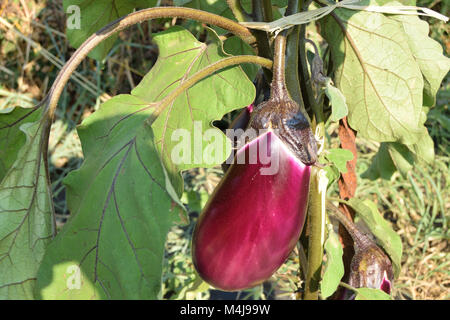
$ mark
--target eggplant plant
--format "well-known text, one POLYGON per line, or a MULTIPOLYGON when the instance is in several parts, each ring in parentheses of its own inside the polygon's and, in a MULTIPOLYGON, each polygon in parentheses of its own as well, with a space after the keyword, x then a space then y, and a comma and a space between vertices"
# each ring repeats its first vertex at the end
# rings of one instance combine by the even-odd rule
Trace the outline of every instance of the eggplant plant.
POLYGON ((362 178, 389 179, 397 170, 404 175, 422 162, 433 162, 434 145, 424 124, 429 110, 434 106, 440 84, 450 67, 450 60, 442 54, 442 46, 428 36, 428 25, 419 15, 447 21, 446 17, 431 10, 415 7, 415 1, 368 0, 260 1, 173 1, 175 6, 158 6, 156 0, 104 0, 92 1, 64 0, 64 8, 78 8, 79 27, 66 29, 67 38, 76 51, 63 66, 44 99, 36 107, 0 110, 0 299, 162 299, 163 264, 167 234, 173 225, 187 225, 189 217, 182 199, 184 188, 182 171, 223 166, 225 174, 202 209, 192 235, 192 262, 201 281, 219 290, 234 291, 253 287, 269 280, 298 246, 299 275, 295 295, 298 299, 390 299, 401 269, 402 246, 400 237, 378 211, 375 201, 356 198, 357 137, 378 143, 380 149, 362 178), (87 57, 101 61, 107 59, 120 31, 150 19, 177 18, 176 23, 151 37, 158 48, 158 60, 129 94, 120 94, 106 101, 77 127, 83 150, 83 164, 64 178, 70 218, 57 233, 49 169, 49 138, 61 94, 77 68, 87 57), (241 134, 229 138, 212 124, 229 113, 235 117, 230 130, 241 134), (336 129, 341 146, 331 146, 329 136, 336 129), (198 21, 194 33, 184 21, 198 21))

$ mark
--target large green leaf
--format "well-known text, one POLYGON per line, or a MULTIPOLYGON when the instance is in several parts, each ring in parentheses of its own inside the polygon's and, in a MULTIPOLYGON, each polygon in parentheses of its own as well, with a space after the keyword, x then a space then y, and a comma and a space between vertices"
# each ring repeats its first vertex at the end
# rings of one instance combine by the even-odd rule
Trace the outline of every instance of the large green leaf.
POLYGON ((153 109, 148 103, 130 95, 120 95, 109 100, 95 113, 84 121, 78 130, 83 147, 85 161, 80 169, 69 174, 65 181, 71 218, 48 248, 38 275, 38 287, 40 296, 45 299, 96 299, 100 298, 123 299, 155 299, 159 296, 165 239, 172 222, 178 219, 179 210, 177 197, 164 170, 153 141, 152 128, 142 123, 151 114, 153 109), (80 279, 68 283, 69 276, 76 270, 80 279))
MULTIPOLYGON (((53 209, 51 195, 41 151, 42 122, 26 122, 20 125, 20 129, 25 135, 25 142, 20 149, 8 148, 17 158, 10 167, 0 184, 0 299, 32 299, 36 278, 36 274, 44 254, 47 245, 54 234, 53 209)), ((14 114, 24 114, 21 110, 14 114)), ((20 137, 16 140, 20 144, 20 137)), ((32 116, 38 116, 39 112, 32 116)))
MULTIPOLYGON (((187 90, 170 105, 153 124, 153 128, 157 146, 167 170, 175 188, 180 195, 182 190, 179 177, 179 171, 197 167, 212 167, 226 160, 228 155, 226 152, 231 146, 225 136, 218 132, 226 144, 220 157, 214 162, 205 161, 204 156, 208 154, 207 149, 209 144, 203 136, 204 131, 212 128, 212 121, 221 119, 224 114, 243 107, 252 103, 255 96, 255 88, 240 67, 232 67, 221 71, 203 80, 196 85, 187 90), (172 151, 179 142, 173 139, 175 130, 184 130, 191 132, 192 143, 191 162, 175 164, 172 160, 172 151)), ((208 45, 198 41, 187 31, 180 27, 174 27, 155 36, 154 41, 158 44, 160 55, 152 70, 146 75, 138 86, 133 90, 132 94, 148 102, 158 101, 166 96, 186 79, 205 67, 228 56, 223 52, 221 43, 217 37, 208 45)))
POLYGON ((325 299, 333 294, 337 289, 344 274, 344 267, 342 259, 343 253, 343 249, 337 234, 333 229, 332 225, 328 223, 328 237, 325 243, 324 247, 326 254, 327 259, 325 263, 324 272, 321 282, 321 296, 325 299))
POLYGON ((415 59, 419 66, 424 79, 424 90, 423 105, 429 107, 434 106, 436 99, 436 94, 443 79, 450 69, 450 59, 443 55, 443 48, 439 43, 428 36, 429 32, 429 27, 428 23, 422 20, 417 16, 398 15, 391 18, 400 22, 406 35, 407 35, 408 43, 415 59))
MULTIPOLYGON (((154 36, 160 51, 160 55, 154 67, 131 94, 116 96, 102 105, 99 110, 83 122, 79 130, 85 160, 81 168, 66 178, 68 202, 72 217, 48 249, 38 276, 38 287, 40 296, 47 299, 60 298, 64 299, 111 298, 157 299, 160 295, 164 248, 167 232, 174 221, 185 221, 178 198, 182 190, 181 167, 174 164, 169 151, 174 145, 170 136, 175 129, 191 128, 194 121, 206 124, 204 128, 211 128, 210 123, 215 119, 220 119, 226 112, 243 107, 254 99, 254 88, 240 67, 229 68, 204 79, 176 99, 150 128, 145 120, 151 115, 156 105, 182 82, 200 68, 219 60, 225 54, 219 54, 220 43, 204 44, 198 41, 187 31, 177 26, 154 36), (242 95, 235 86, 248 88, 242 95), (165 166, 172 170, 170 178, 165 166), (165 151, 169 156, 162 157, 165 151)), ((203 162, 186 164, 182 168, 205 166, 203 162)), ((215 165, 227 158, 226 154, 215 165)))
MULTIPOLYGON (((444 56, 442 46, 436 41, 429 37, 429 26, 427 22, 414 15, 389 15, 388 17, 400 23, 408 41, 409 47, 422 73, 424 80, 424 89, 423 106, 431 107, 435 104, 436 94, 443 79, 450 69, 450 59, 444 56)), ((381 6, 386 5, 391 6, 402 5, 400 4, 414 6, 417 2, 413 0, 394 1, 388 0, 376 0, 377 4, 381 6)))
POLYGON ((14 108, 12 109, 6 109, 0 110, 0 182, 14 162, 20 149, 26 141, 26 136, 20 129, 21 125, 28 122, 33 122, 37 120, 40 114, 40 112, 35 109, 19 108, 14 108))
POLYGON ((412 144, 418 141, 422 132, 423 124, 421 117, 424 84, 420 68, 410 48, 409 39, 400 23, 380 13, 350 10, 339 8, 324 19, 323 34, 330 46, 333 62, 336 67, 335 82, 345 96, 349 110, 348 118, 350 124, 362 137, 382 142, 394 141, 406 144, 412 144))
MULTIPOLYGON (((68 24, 66 32, 67 37, 70 43, 73 47, 77 48, 90 36, 109 23, 132 12, 136 8, 146 8, 155 6, 156 0, 69 0, 63 0, 64 11, 68 14, 68 24), (79 28, 70 28, 71 25, 77 26, 75 19, 80 19, 79 28), (77 11, 71 11, 76 6, 79 8, 79 17, 77 11), (68 10, 69 7, 73 7, 69 11, 68 10)), ((89 55, 91 58, 100 60, 104 59, 112 47, 118 36, 114 35, 108 39, 99 44, 89 55)))
POLYGON ((348 201, 357 214, 365 223, 376 238, 378 243, 380 244, 389 256, 392 262, 394 268, 394 272, 396 277, 399 275, 401 267, 402 243, 400 236, 393 230, 391 224, 385 220, 379 212, 375 203, 367 199, 363 201, 356 198, 353 198, 348 201))

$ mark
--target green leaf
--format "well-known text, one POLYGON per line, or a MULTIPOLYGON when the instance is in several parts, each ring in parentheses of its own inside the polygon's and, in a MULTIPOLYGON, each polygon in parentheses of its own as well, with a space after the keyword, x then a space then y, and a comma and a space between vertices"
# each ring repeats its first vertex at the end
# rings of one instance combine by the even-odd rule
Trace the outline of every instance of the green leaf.
POLYGON ((338 169, 334 166, 326 166, 323 168, 326 172, 326 176, 328 180, 327 189, 336 181, 339 179, 340 175, 340 173, 338 169))
POLYGON ((330 102, 332 108, 332 112, 330 117, 331 121, 336 122, 348 115, 348 107, 346 103, 345 97, 339 89, 335 87, 331 84, 331 78, 326 84, 325 90, 324 90, 330 102))
MULTIPOLYGON (((20 130, 25 134, 26 140, 22 148, 18 150, 16 159, 0 183, 0 299, 33 299, 33 295, 36 278, 36 274, 48 244, 55 232, 53 221, 53 208, 50 189, 41 152, 42 125, 40 121, 24 123, 20 126, 20 130)), ((38 116, 40 112, 36 112, 33 116, 38 116)))
POLYGON ((432 163, 434 159, 434 144, 426 128, 424 128, 423 133, 418 142, 412 145, 405 145, 398 143, 394 143, 390 142, 386 143, 381 143, 380 147, 377 153, 372 159, 372 163, 368 170, 362 174, 362 177, 374 180, 380 177, 388 181, 397 169, 403 177, 407 176, 409 172, 413 169, 415 164, 420 163, 432 163))
POLYGON ((323 297, 325 299, 333 294, 337 289, 342 278, 344 274, 344 267, 342 258, 343 254, 343 249, 338 236, 334 231, 332 225, 328 223, 328 237, 325 243, 324 247, 326 254, 327 259, 325 263, 324 272, 321 283, 321 294, 323 297))
POLYGON ((350 150, 346 149, 336 148, 338 149, 330 149, 328 150, 328 154, 326 154, 326 158, 334 164, 340 172, 346 173, 347 172, 347 168, 346 166, 347 162, 352 160, 353 158, 353 154, 350 150))
POLYGON ((426 127, 423 131, 423 133, 418 142, 412 145, 405 145, 413 155, 416 162, 420 162, 430 164, 434 161, 434 155, 435 157, 434 148, 434 144, 433 140, 427 130, 426 127))
POLYGON ((201 212, 201 211, 205 205, 209 197, 208 193, 203 191, 204 192, 197 192, 192 190, 188 192, 184 192, 182 197, 181 200, 183 203, 187 203, 187 205, 189 209, 189 211, 196 212, 201 212))
MULTIPOLYGON (((224 41, 224 51, 232 55, 255 55, 254 51, 249 44, 246 43, 236 36, 233 36, 224 41)), ((242 64, 242 68, 247 75, 250 80, 254 80, 259 69, 256 65, 252 64, 242 64)))
MULTIPOLYGON (((216 14, 229 19, 236 21, 234 16, 226 1, 220 0, 194 0, 190 1, 182 0, 175 0, 174 3, 175 6, 181 6, 200 10, 216 14)), ((228 32, 221 28, 214 26, 211 27, 220 35, 226 34, 228 32)))
MULTIPOLYGON (((424 80, 423 101, 423 105, 430 107, 435 105, 437 92, 443 79, 450 69, 450 59, 444 56, 442 46, 436 41, 429 37, 429 26, 427 22, 422 20, 417 16, 411 15, 396 15, 389 18, 400 22, 408 41, 409 47, 422 73, 424 80)), ((393 6, 396 3, 388 3, 393 6)))
MULTIPOLYGON (((216 14, 233 20, 236 20, 233 14, 226 1, 220 0, 174 0, 174 6, 182 6, 201 10, 216 14)), ((241 4, 247 12, 251 12, 251 0, 240 0, 241 4)))
MULTIPOLYGON (((182 190, 179 172, 195 167, 213 167, 225 161, 231 149, 231 143, 218 129, 213 130, 224 141, 217 141, 223 148, 216 148, 217 154, 213 162, 205 158, 210 152, 211 145, 203 134, 213 128, 212 121, 221 119, 223 115, 237 109, 242 108, 252 103, 255 97, 255 87, 238 65, 237 67, 227 68, 208 77, 186 91, 173 102, 158 118, 153 124, 153 128, 157 146, 175 189, 181 195, 182 190), (177 151, 176 147, 182 142, 173 138, 175 130, 190 132, 190 143, 192 147, 188 163, 181 163, 175 164, 172 160, 172 153, 177 151)), ((217 36, 211 43, 207 45, 198 41, 187 31, 180 27, 175 27, 155 35, 154 41, 158 44, 160 55, 152 70, 144 77, 139 85, 131 93, 147 102, 158 101, 165 97, 183 81, 205 67, 228 56, 222 49, 222 45, 217 36)))
MULTIPOLYGON (((400 142, 404 144, 413 144, 419 140, 423 128, 421 117, 424 84, 420 68, 409 46, 408 38, 400 23, 380 13, 350 10, 339 8, 324 19, 323 34, 330 46, 333 63, 336 67, 335 76, 335 82, 337 86, 345 96, 349 111, 348 118, 350 126, 357 131, 359 136, 381 142, 400 142)), ((368 0, 361 4, 371 4, 368 0)))
MULTIPOLYGON (((93 0, 63 0, 63 6, 64 10, 67 14, 67 18, 68 24, 66 30, 66 34, 69 41, 73 47, 77 48, 88 38, 93 34, 109 23, 132 12, 136 8, 147 8, 155 6, 157 2, 156 0, 93 0), (71 11, 78 6, 79 10, 79 17, 76 11, 71 11), (78 17, 80 19, 79 27, 76 24, 78 17)), ((98 45, 88 56, 94 59, 100 60, 104 59, 114 44, 118 36, 114 35, 98 45)))
POLYGON ((356 290, 357 294, 355 300, 392 300, 392 298, 390 295, 379 289, 365 288, 359 288, 357 289, 356 290))
POLYGON ((396 277, 399 275, 401 267, 402 245, 401 238, 392 228, 391 224, 385 220, 379 212, 375 203, 367 199, 363 201, 353 198, 348 201, 355 211, 363 220, 369 229, 376 238, 378 243, 379 243, 389 256, 392 262, 394 269, 394 273, 396 277))
POLYGON ((0 182, 13 164, 21 147, 23 146, 26 140, 25 134, 20 130, 20 126, 25 123, 36 121, 39 118, 40 112, 36 112, 36 109, 18 108, 11 109, 6 109, 0 110, 0 182))
POLYGON ((180 204, 162 165, 153 141, 153 133, 151 128, 143 124, 154 109, 148 103, 130 95, 119 95, 104 103, 98 111, 84 121, 78 129, 83 148, 85 159, 81 168, 69 174, 65 181, 71 218, 48 248, 38 276, 39 295, 45 299, 157 299, 160 293, 163 255, 166 236, 173 222, 179 220, 180 204), (72 270, 79 268, 80 280, 68 283, 68 279, 72 270))
POLYGON ((366 179, 375 180, 381 177, 381 178, 389 181, 396 170, 395 164, 393 162, 388 150, 388 143, 381 143, 378 151, 376 155, 372 158, 372 162, 370 166, 361 176, 361 177, 366 179))
POLYGON ((388 151, 395 166, 404 177, 406 177, 409 171, 413 168, 414 160, 412 153, 408 150, 407 146, 403 145, 399 143, 386 143, 388 151))
MULTIPOLYGON (((160 54, 156 63, 131 95, 116 96, 102 105, 98 111, 84 121, 78 131, 82 144, 85 161, 80 169, 69 174, 65 181, 71 218, 49 248, 38 275, 39 295, 47 299, 61 298, 66 299, 109 298, 116 299, 155 299, 160 297, 164 247, 167 233, 174 221, 185 222, 186 218, 182 204, 178 198, 182 189, 181 168, 193 168, 197 163, 189 163, 180 166, 173 163, 170 150, 175 144, 170 137, 175 129, 192 129, 195 120, 210 129, 213 119, 218 119, 231 110, 244 107, 255 95, 254 88, 240 67, 229 68, 206 78, 193 86, 175 100, 157 119, 150 129, 145 121, 152 115, 154 107, 183 81, 198 70, 222 58, 221 43, 203 44, 181 27, 174 27, 155 36, 160 54), (236 86, 241 86, 247 91, 241 94, 236 86)), ((219 164, 228 157, 225 153, 223 159, 212 165, 219 164)))

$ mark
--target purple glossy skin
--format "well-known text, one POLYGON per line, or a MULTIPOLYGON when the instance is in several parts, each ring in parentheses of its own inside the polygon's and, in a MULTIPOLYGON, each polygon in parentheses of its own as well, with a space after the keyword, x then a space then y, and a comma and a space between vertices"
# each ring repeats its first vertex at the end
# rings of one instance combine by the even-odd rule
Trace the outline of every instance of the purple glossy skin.
POLYGON ((211 197, 200 217, 195 229, 193 239, 193 262, 199 274, 206 282, 219 289, 227 291, 235 291, 254 286, 268 279, 283 263, 287 258, 299 239, 305 220, 309 189, 310 167, 303 164, 273 132, 269 131, 246 145, 237 152, 237 160, 244 152, 246 159, 245 164, 233 163, 211 197), (271 163, 262 164, 258 155, 258 161, 254 164, 248 163, 250 146, 261 141, 267 141, 268 152, 279 155, 278 170, 275 174, 268 175, 261 174, 260 169, 270 167, 271 163))

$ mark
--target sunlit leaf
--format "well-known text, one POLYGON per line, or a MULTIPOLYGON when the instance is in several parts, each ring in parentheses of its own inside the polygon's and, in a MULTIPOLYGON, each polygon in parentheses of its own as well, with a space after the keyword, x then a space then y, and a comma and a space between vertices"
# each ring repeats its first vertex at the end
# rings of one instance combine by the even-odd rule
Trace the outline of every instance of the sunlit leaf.
MULTIPOLYGON (((221 155, 217 153, 214 161, 209 161, 207 149, 210 144, 203 134, 212 128, 212 121, 221 119, 224 114, 243 107, 252 103, 255 97, 255 87, 239 66, 225 69, 203 80, 196 85, 187 90, 170 105, 166 109, 155 122, 152 126, 156 140, 156 144, 161 155, 165 166, 176 190, 181 194, 181 188, 179 176, 180 171, 195 167, 212 167, 225 161, 228 155, 225 150, 230 150, 231 144, 222 133, 217 132, 222 139, 223 149, 217 148, 216 152, 223 151, 221 155), (172 158, 172 153, 180 141, 174 138, 174 134, 182 132, 189 132, 191 148, 189 161, 175 164, 172 158)), ((197 40, 187 31, 180 27, 174 27, 155 36, 154 40, 158 45, 160 52, 159 58, 152 69, 131 93, 147 102, 158 101, 166 96, 186 79, 203 68, 227 56, 222 50, 222 45, 217 37, 207 45, 197 40)))
MULTIPOLYGON (((180 27, 174 27, 155 36, 160 54, 153 68, 131 94, 117 96, 104 103, 98 111, 84 121, 78 130, 85 159, 81 168, 69 174, 65 181, 71 218, 48 249, 38 276, 38 291, 41 298, 52 299, 160 299, 164 248, 167 234, 173 222, 186 222, 182 204, 178 198, 181 194, 182 184, 180 169, 205 165, 202 159, 199 163, 189 162, 180 167, 173 162, 170 151, 175 144, 171 136, 175 129, 193 128, 195 122, 223 135, 220 131, 211 127, 211 122, 232 110, 243 107, 254 99, 254 87, 240 67, 228 68, 204 79, 186 91, 170 104, 150 128, 146 121, 161 100, 198 70, 226 56, 222 51, 220 42, 207 45, 198 41, 188 32, 180 27)), ((220 164, 227 157, 225 153, 214 165, 220 164)), ((203 130, 196 133, 202 138, 203 130)), ((227 145, 226 140, 221 143, 227 145)))
POLYGON ((348 115, 348 107, 346 103, 345 97, 340 90, 332 85, 330 80, 328 81, 324 90, 330 102, 332 108, 332 112, 330 117, 331 121, 338 121, 348 115))
POLYGON ((71 218, 49 247, 39 272, 38 283, 40 297, 46 299, 96 299, 103 298, 118 299, 155 299, 159 297, 164 247, 167 233, 174 221, 179 220, 180 210, 176 195, 167 177, 153 142, 153 132, 147 125, 143 125, 144 120, 152 113, 153 108, 143 101, 130 95, 120 95, 109 100, 95 113, 84 121, 78 131, 82 143, 85 160, 81 168, 69 174, 65 181, 71 218), (79 288, 67 282, 72 268, 79 268, 79 288))
POLYGON ((347 172, 347 168, 346 166, 347 162, 352 160, 354 156, 353 157, 353 153, 349 150, 347 149, 343 149, 337 148, 339 149, 329 149, 327 154, 326 155, 327 159, 331 161, 336 167, 339 171, 345 173, 347 172))
POLYGON ((0 299, 32 299, 36 280, 36 274, 48 244, 55 232, 54 223, 52 199, 41 151, 42 122, 27 122, 20 125, 20 130, 25 134, 26 140, 22 147, 18 150, 8 149, 17 154, 17 158, 10 167, 0 184, 0 299))
POLYGON ((337 289, 342 278, 344 274, 344 267, 342 258, 343 254, 343 249, 338 236, 334 231, 332 226, 330 223, 328 226, 328 237, 325 243, 324 247, 326 254, 326 261, 324 269, 324 273, 322 277, 321 284, 321 295, 326 298, 332 295, 337 289))
POLYGON ((357 294, 356 295, 355 300, 392 300, 392 298, 390 295, 379 289, 365 288, 360 288, 356 289, 357 294))
POLYGON ((380 13, 350 10, 339 8, 324 19, 323 34, 330 46, 333 62, 336 67, 335 82, 337 86, 345 96, 349 110, 348 115, 349 124, 361 137, 382 142, 394 141, 406 144, 414 144, 419 140, 423 127, 421 120, 424 81, 418 64, 410 49, 408 37, 400 23, 380 13))

